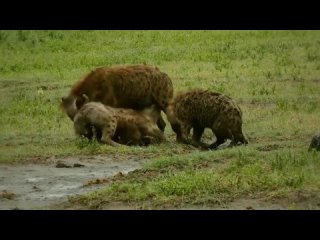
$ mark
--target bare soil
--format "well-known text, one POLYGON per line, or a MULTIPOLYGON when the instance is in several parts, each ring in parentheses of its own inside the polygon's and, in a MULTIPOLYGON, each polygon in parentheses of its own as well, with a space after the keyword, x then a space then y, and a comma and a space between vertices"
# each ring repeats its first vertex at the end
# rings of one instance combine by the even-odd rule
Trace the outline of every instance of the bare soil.
POLYGON ((147 160, 138 156, 113 155, 82 156, 63 158, 51 158, 46 161, 39 159, 39 162, 34 161, 28 164, 22 161, 22 164, 0 164, 0 209, 36 209, 45 208, 51 205, 55 205, 67 201, 68 197, 73 195, 85 193, 97 189, 101 187, 104 179, 114 176, 122 175, 141 167, 142 164, 147 160))

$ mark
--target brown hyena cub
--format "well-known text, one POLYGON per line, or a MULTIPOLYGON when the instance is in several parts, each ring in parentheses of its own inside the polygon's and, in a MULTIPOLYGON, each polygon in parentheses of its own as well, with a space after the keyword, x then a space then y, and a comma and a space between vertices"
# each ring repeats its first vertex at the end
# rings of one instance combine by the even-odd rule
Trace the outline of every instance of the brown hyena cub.
POLYGON ((163 133, 157 128, 156 123, 158 117, 158 112, 151 108, 139 111, 129 109, 113 108, 109 106, 106 106, 98 102, 88 102, 86 95, 82 95, 85 98, 84 103, 74 116, 74 127, 76 135, 86 137, 90 139, 95 137, 100 141, 109 145, 118 146, 119 144, 132 145, 145 145, 162 142, 164 139, 163 133))
POLYGON ((193 145, 197 147, 212 148, 216 148, 226 140, 231 138, 231 145, 234 145, 238 143, 246 144, 248 143, 242 132, 242 113, 239 107, 227 96, 206 90, 194 90, 178 95, 170 105, 167 114, 173 130, 176 133, 178 142, 188 143, 187 139, 190 133, 191 128, 193 128, 192 146, 193 145), (210 128, 217 138, 216 142, 208 146, 200 141, 205 128, 210 128))
POLYGON ((157 122, 157 124, 160 130, 164 131, 166 125, 160 114, 163 110, 166 114, 166 110, 169 102, 173 96, 173 87, 172 82, 168 75, 157 68, 149 65, 134 65, 130 66, 104 67, 96 68, 75 84, 70 91, 69 95, 63 98, 64 100, 61 105, 62 110, 65 111, 72 121, 77 111, 76 100, 84 94, 85 94, 89 97, 90 101, 99 102, 115 108, 125 108, 137 110, 142 110, 151 106, 154 105, 160 116, 157 122))

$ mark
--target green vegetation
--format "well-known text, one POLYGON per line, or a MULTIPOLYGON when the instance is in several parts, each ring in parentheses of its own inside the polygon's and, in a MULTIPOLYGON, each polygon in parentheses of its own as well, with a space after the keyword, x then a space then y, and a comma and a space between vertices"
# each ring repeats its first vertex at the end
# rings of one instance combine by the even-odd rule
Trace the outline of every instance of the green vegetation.
MULTIPOLYGON (((320 31, 0 31, 0 162, 39 157, 118 153, 118 152, 151 156, 150 163, 140 171, 153 172, 150 176, 139 171, 129 174, 98 192, 76 198, 72 200, 94 207, 102 207, 105 202, 122 201, 138 207, 149 206, 196 204, 224 203, 241 196, 247 196, 268 198, 286 195, 297 190, 319 191, 320 153, 306 152, 311 138, 319 130, 320 108, 320 31), (169 125, 166 129, 167 142, 158 146, 113 148, 75 138, 71 121, 59 109, 59 103, 62 96, 66 95, 73 84, 91 69, 105 65, 133 64, 146 63, 156 65, 172 78, 176 92, 197 88, 204 88, 224 93, 235 99, 242 109, 244 118, 243 130, 249 141, 249 145, 235 148, 216 151, 202 151, 175 143, 173 133, 169 125)), ((206 131, 204 138, 207 142, 213 140, 210 131, 206 131)))
POLYGON ((270 152, 263 152, 250 147, 241 147, 217 152, 196 152, 182 156, 166 157, 159 158, 143 169, 135 171, 120 179, 115 180, 107 188, 82 196, 74 197, 69 200, 73 203, 79 203, 93 209, 102 208, 106 204, 114 202, 123 202, 137 208, 161 208, 166 207, 173 208, 182 207, 188 205, 194 206, 199 205, 213 206, 217 204, 222 205, 232 200, 243 197, 262 199, 266 201, 287 196, 291 193, 299 191, 319 192, 320 184, 319 170, 320 166, 319 155, 315 152, 308 152, 301 150, 277 150, 270 152))

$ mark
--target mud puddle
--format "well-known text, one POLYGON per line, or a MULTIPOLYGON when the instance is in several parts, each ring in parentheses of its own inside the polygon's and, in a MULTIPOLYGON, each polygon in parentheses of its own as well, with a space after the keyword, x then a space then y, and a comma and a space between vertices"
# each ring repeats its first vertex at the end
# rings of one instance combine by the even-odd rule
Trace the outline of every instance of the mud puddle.
POLYGON ((137 156, 107 156, 76 157, 60 159, 54 159, 46 164, 35 164, 37 163, 18 165, 0 165, 0 209, 40 209, 44 207, 66 201, 69 196, 81 194, 101 188, 104 184, 96 184, 84 186, 88 181, 95 179, 102 179, 114 176, 120 172, 124 174, 141 167, 147 160, 137 156))

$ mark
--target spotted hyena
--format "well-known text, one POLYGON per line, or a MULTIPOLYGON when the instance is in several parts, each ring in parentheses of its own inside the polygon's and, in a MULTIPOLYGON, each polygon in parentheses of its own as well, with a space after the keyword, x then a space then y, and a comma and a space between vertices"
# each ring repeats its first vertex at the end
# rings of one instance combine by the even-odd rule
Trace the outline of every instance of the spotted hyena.
POLYGON ((206 90, 194 90, 178 95, 170 104, 167 115, 173 130, 176 133, 178 142, 189 143, 188 138, 191 129, 193 129, 192 145, 199 147, 199 146, 207 148, 216 148, 228 139, 232 140, 231 145, 234 145, 238 143, 246 144, 248 143, 242 132, 242 113, 239 107, 235 104, 233 100, 227 96, 206 90), (218 140, 209 146, 200 141, 205 128, 210 128, 218 140))
POLYGON ((314 149, 318 151, 320 151, 320 133, 314 136, 313 137, 309 146, 309 149, 307 150, 312 151, 310 150, 314 149))
MULTIPOLYGON (((106 105, 117 108, 128 108, 138 110, 144 109, 154 105, 159 114, 163 111, 166 113, 168 104, 173 96, 173 87, 172 82, 168 75, 157 68, 149 65, 134 65, 130 66, 104 67, 97 68, 89 73, 81 80, 76 83, 72 88, 68 96, 62 98, 61 109, 66 112, 72 121, 76 113, 83 103, 80 102, 75 100, 85 94, 89 97, 90 101, 100 102, 106 105)), ((157 124, 160 130, 164 131, 166 125, 160 114, 157 124)))
POLYGON ((77 136, 83 136, 89 139, 96 138, 103 143, 115 146, 122 144, 129 145, 147 145, 153 143, 159 143, 165 140, 163 132, 158 129, 156 122, 159 116, 157 111, 152 107, 140 111, 136 110, 110 107, 98 102, 89 102, 88 98, 83 94, 84 101, 83 105, 77 112, 74 117, 74 128, 77 136))

